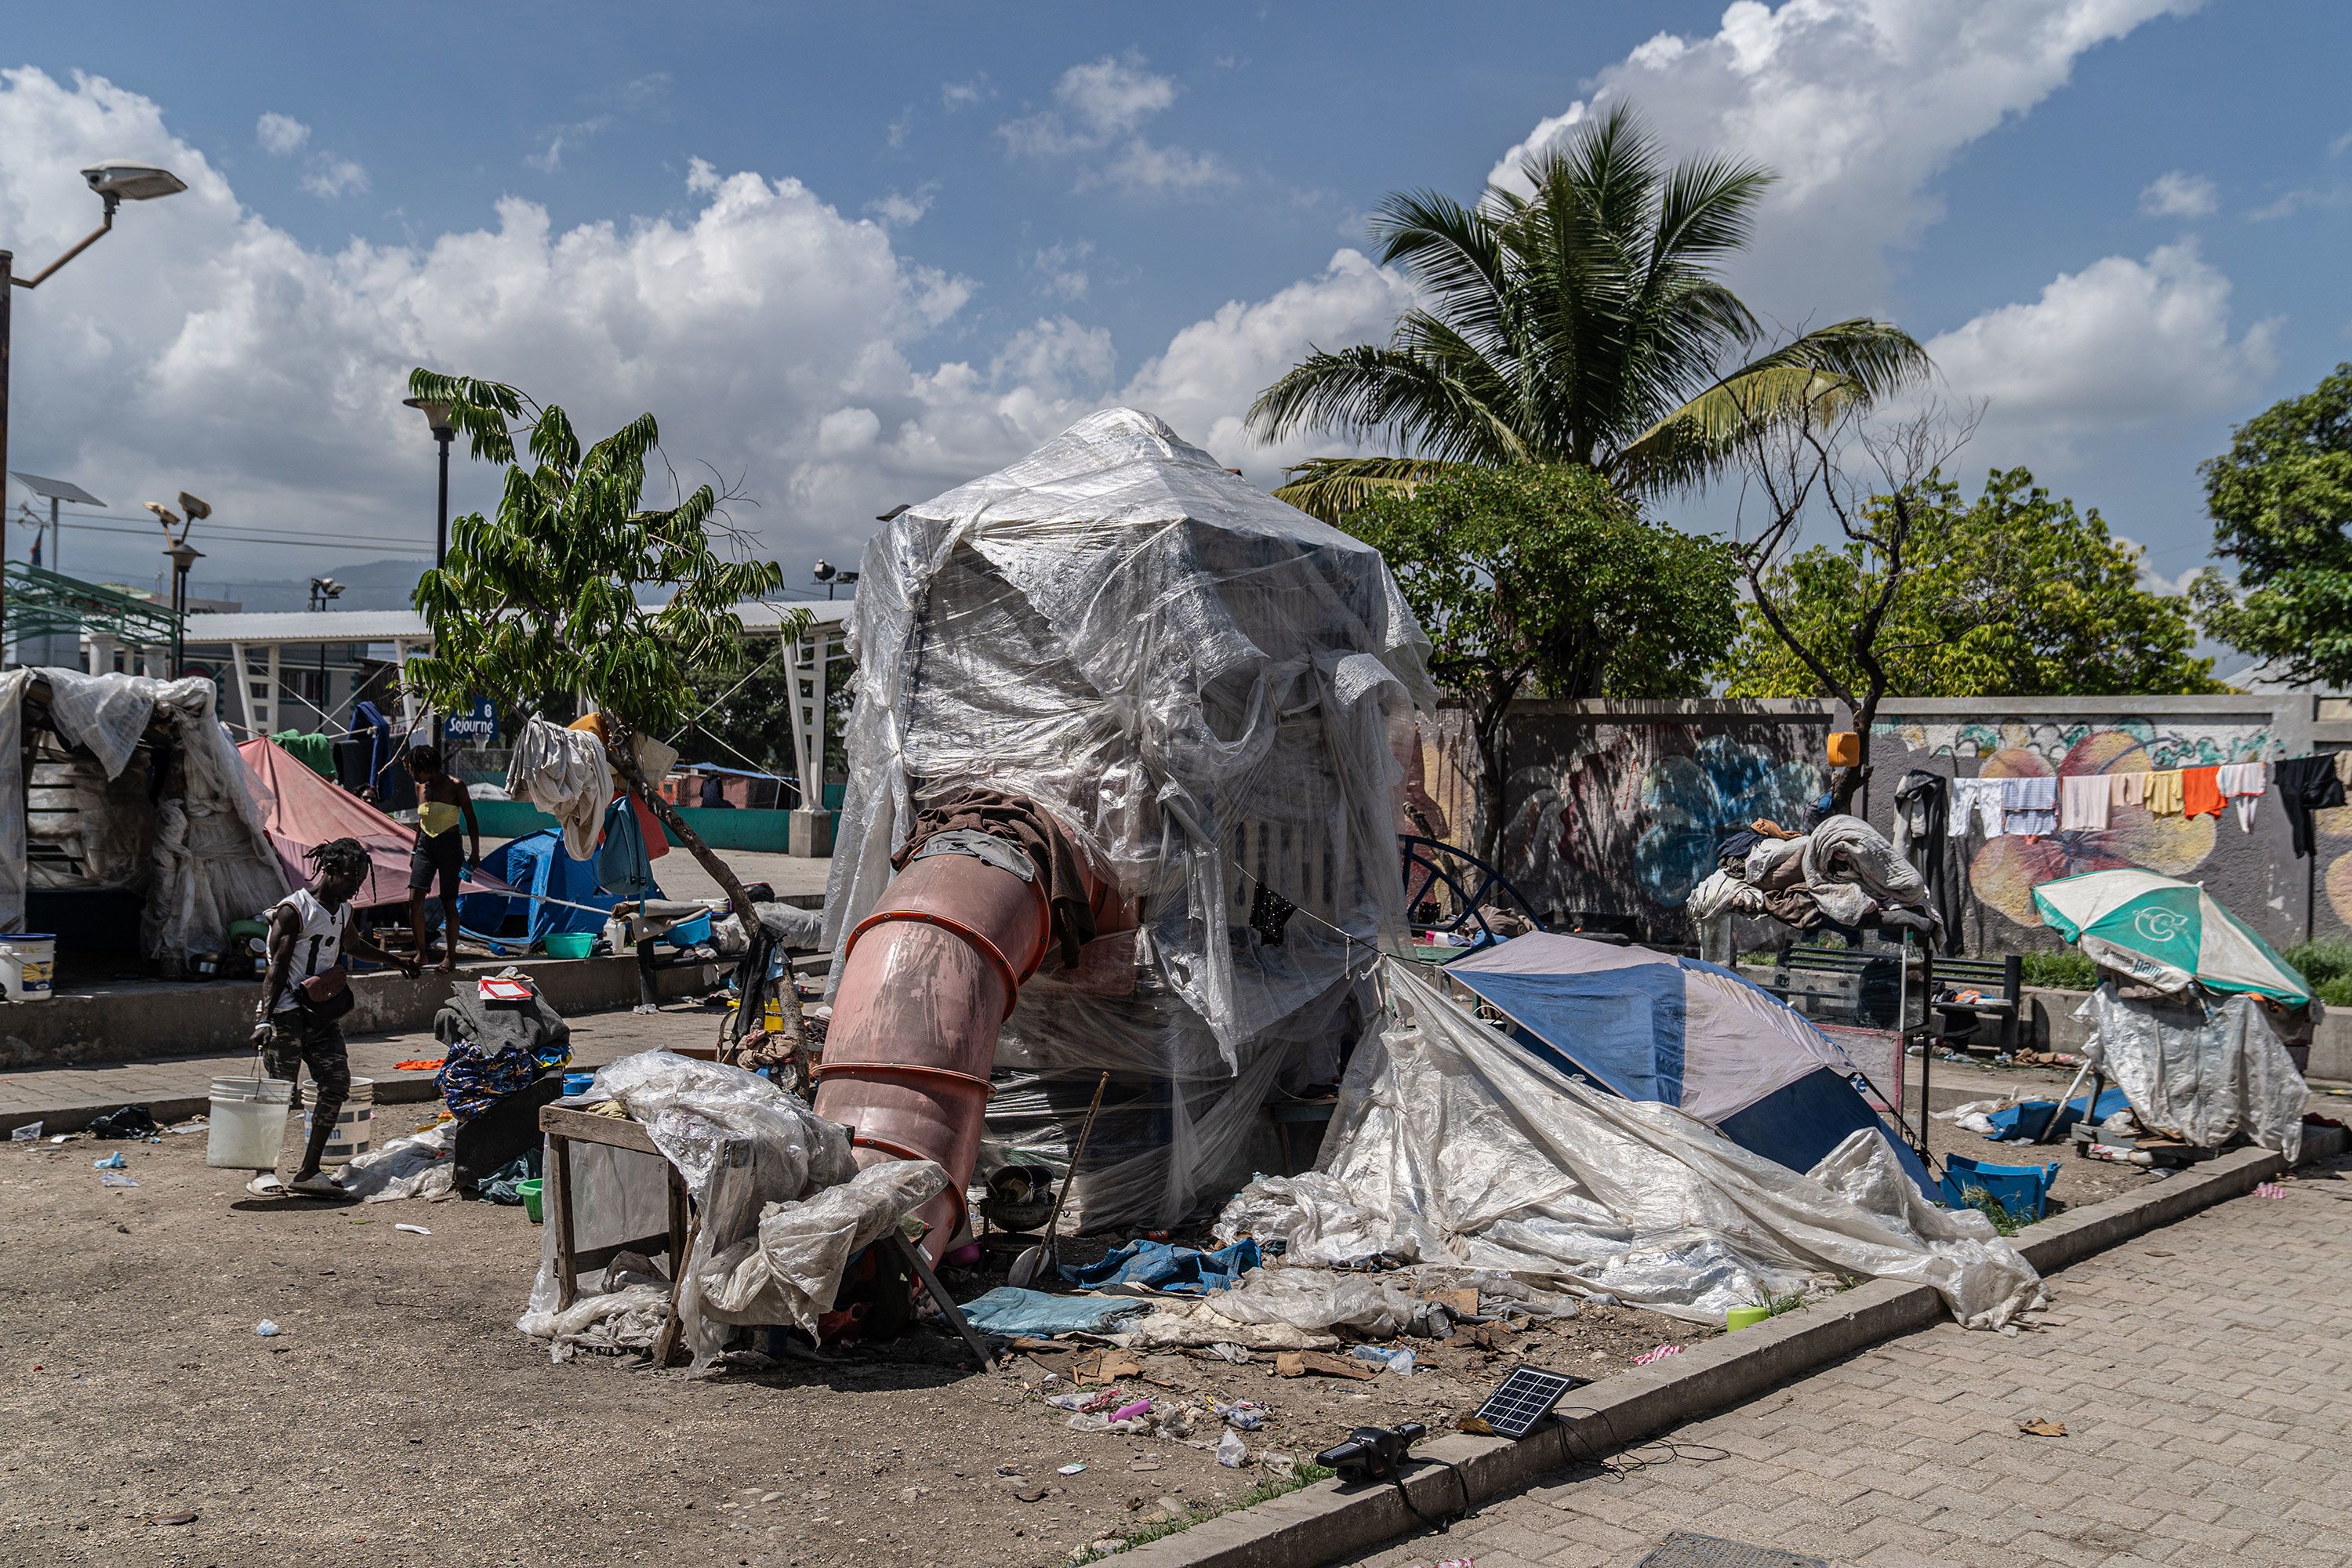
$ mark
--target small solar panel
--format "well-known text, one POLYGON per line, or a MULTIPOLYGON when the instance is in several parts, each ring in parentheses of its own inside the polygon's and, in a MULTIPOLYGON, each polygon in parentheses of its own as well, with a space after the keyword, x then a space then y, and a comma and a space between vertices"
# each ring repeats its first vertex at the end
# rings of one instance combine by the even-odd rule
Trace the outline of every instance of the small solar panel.
POLYGON ((1496 1435, 1517 1440, 1527 1436, 1569 1390, 1588 1384, 1590 1379, 1523 1366, 1514 1370, 1474 1414, 1496 1435))

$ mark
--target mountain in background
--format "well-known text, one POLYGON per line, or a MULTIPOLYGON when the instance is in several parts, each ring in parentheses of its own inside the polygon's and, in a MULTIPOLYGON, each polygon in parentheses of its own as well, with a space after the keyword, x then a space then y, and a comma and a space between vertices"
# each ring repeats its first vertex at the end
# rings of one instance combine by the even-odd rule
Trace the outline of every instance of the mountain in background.
MULTIPOLYGON (((411 608, 411 597, 424 565, 415 559, 394 559, 329 566, 318 574, 344 584, 344 591, 331 605, 337 610, 392 610, 411 608)), ((238 602, 245 612, 300 611, 310 607, 309 578, 261 579, 207 578, 191 575, 191 596, 238 602)))

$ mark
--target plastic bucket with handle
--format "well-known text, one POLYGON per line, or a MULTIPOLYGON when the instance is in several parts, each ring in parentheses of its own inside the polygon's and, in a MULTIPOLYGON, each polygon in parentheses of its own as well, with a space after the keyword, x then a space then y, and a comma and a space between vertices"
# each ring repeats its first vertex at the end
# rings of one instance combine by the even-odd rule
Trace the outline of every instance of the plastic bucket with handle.
MULTIPOLYGON (((352 1078, 350 1090, 337 1113, 335 1123, 321 1156, 322 1163, 344 1163, 371 1151, 375 1085, 372 1078, 352 1078)), ((315 1105, 316 1088, 313 1084, 304 1089, 307 1104, 315 1105)), ((305 1115, 305 1137, 312 1131, 315 1112, 305 1115)))
POLYGON ((291 1081, 255 1076, 215 1079, 211 1086, 206 1164, 211 1167, 264 1171, 276 1169, 284 1140, 285 1125, 294 1085, 291 1081))
POLYGON ((46 933, 18 932, 0 936, 0 988, 4 988, 8 1000, 16 1002, 46 1002, 51 999, 55 949, 55 936, 46 933))

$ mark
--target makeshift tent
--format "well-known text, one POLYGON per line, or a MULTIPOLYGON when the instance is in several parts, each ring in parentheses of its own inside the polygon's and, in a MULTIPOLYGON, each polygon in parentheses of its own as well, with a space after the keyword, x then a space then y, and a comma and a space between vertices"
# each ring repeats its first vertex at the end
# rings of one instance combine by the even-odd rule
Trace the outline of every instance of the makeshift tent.
POLYGON ((0 673, 0 931, 24 930, 26 889, 74 893, 121 889, 143 896, 139 950, 175 973, 189 953, 222 949, 230 921, 259 913, 287 891, 286 879, 232 746, 215 717, 214 686, 201 677, 168 681, 123 674, 21 668, 0 673))
MULTIPOLYGON (((301 886, 310 876, 306 852, 320 844, 341 837, 354 838, 368 850, 373 864, 369 879, 352 903, 361 908, 407 902, 410 858, 416 832, 320 776, 273 740, 254 739, 236 747, 246 771, 247 787, 263 814, 268 836, 291 883, 301 886)), ((464 885, 478 891, 503 891, 506 884, 478 869, 467 875, 464 885)))
POLYGON ((2074 1015, 2093 1026, 2084 1055, 2091 1069, 2116 1080, 2143 1128, 2173 1135, 2200 1148, 2217 1149, 2240 1133, 2256 1145, 2284 1152, 2290 1163, 2298 1159, 2308 1087, 2254 995, 2239 993, 2213 1004, 2195 992, 2178 997, 2128 998, 2110 981, 2103 983, 2074 1015))
POLYGON ((1878 1132, 1925 1194, 1937 1187, 1916 1154, 1889 1131, 1853 1083, 1858 1068, 1841 1048, 1788 1005, 1727 970, 1635 947, 1618 947, 1562 934, 1537 932, 1512 939, 1447 966, 1446 973, 1509 1018, 1517 1042, 1561 1069, 1583 1075, 1628 1100, 1662 1102, 1717 1126, 1737 1143, 1798 1172, 1810 1171, 1856 1130, 1878 1132))
MULTIPOLYGON (((465 930, 493 937, 523 937, 536 944, 551 932, 593 932, 601 930, 619 897, 601 888, 593 862, 570 857, 556 829, 542 829, 510 841, 483 857, 483 869, 500 880, 509 891, 467 893, 459 900, 460 921, 465 930)), ((657 886, 646 896, 659 897, 657 886)))
MULTIPOLYGON (((1848 1135, 1808 1173, 1750 1152, 1671 1107, 1604 1094, 1506 1040, 1403 962, 1385 960, 1387 1016, 1352 1058, 1318 1170, 1295 1178, 1259 1177, 1233 1199, 1214 1226, 1218 1240, 1284 1241, 1284 1266, 1265 1275, 1307 1277, 1379 1256, 1438 1269, 1495 1270, 1528 1285, 1611 1298, 1693 1321, 1721 1323, 1727 1309, 1759 1303, 1769 1294, 1832 1292, 1843 1276, 1901 1279, 1934 1288, 1964 1327, 1996 1330, 2044 1300, 2035 1269, 1978 1212, 1934 1207, 1903 1176, 1887 1142, 1865 1131, 1848 1135)), ((1246 1299, 1259 1289, 1254 1274, 1235 1294, 1246 1299)), ((1234 1311, 1219 1295, 1203 1310, 1234 1311)))

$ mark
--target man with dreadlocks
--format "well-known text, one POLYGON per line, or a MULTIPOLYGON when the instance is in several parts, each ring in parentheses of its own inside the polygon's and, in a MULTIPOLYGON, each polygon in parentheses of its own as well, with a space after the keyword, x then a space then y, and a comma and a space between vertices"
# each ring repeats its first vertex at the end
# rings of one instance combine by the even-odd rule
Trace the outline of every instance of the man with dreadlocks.
POLYGON ((351 1084, 349 1064, 340 1019, 354 1004, 343 962, 345 953, 399 966, 413 979, 421 972, 418 963, 390 954, 349 927, 352 900, 372 871, 369 853, 358 841, 345 837, 320 844, 307 852, 316 872, 311 886, 289 894, 268 912, 268 965, 252 1037, 269 1077, 293 1081, 307 1065, 312 1079, 313 1120, 300 1170, 280 1188, 274 1172, 260 1173, 247 1187, 260 1196, 283 1192, 319 1197, 340 1197, 341 1189, 320 1171, 320 1160, 351 1084))

